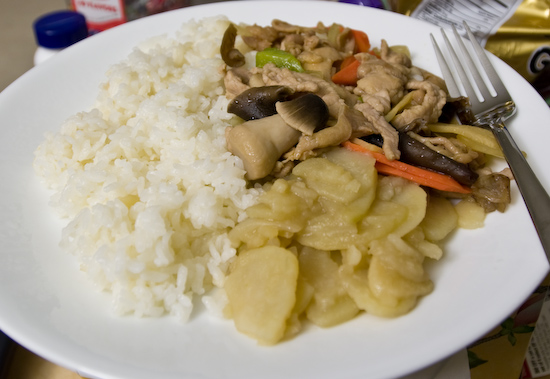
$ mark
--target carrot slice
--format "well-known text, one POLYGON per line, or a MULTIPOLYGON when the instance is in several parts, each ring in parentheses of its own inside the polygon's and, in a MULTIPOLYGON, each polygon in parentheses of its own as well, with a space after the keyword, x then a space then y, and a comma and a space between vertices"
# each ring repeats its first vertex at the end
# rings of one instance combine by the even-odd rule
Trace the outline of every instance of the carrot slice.
POLYGON ((369 52, 371 45, 368 37, 367 34, 362 31, 352 29, 351 32, 355 41, 356 51, 357 52, 369 52))
POLYGON ((357 85, 357 71, 360 64, 358 60, 354 58, 354 60, 346 66, 332 76, 332 80, 335 84, 348 85, 357 85))
POLYGON ((421 185, 444 191, 462 193, 466 194, 471 192, 471 189, 462 185, 449 176, 407 164, 400 161, 387 159, 384 154, 372 151, 367 148, 351 142, 347 141, 342 144, 347 149, 372 156, 376 161, 375 167, 379 173, 397 176, 413 181, 421 185))
POLYGON ((340 70, 344 69, 346 67, 357 60, 353 55, 349 55, 351 56, 345 57, 340 66, 340 70))

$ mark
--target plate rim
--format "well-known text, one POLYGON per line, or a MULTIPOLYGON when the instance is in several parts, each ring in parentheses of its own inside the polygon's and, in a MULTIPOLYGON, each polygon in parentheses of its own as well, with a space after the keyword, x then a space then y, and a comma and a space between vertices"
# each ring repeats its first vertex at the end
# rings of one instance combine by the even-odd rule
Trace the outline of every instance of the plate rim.
MULTIPOLYGON (((137 20, 108 31, 102 32, 104 36, 109 36, 113 33, 120 33, 119 30, 131 31, 134 28, 140 25, 145 25, 148 23, 154 24, 153 17, 160 19, 167 17, 165 14, 158 14, 160 15, 150 16, 151 20, 143 19, 137 20)), ((35 346, 35 349, 40 355, 45 357, 49 360, 63 366, 67 367, 65 358, 58 355, 47 347, 47 342, 43 347, 35 346)), ((27 77, 37 76, 40 69, 33 71, 18 79, 7 87, 0 95, 0 110, 2 103, 2 98, 9 96, 13 91, 14 93, 21 82, 25 85, 24 81, 28 81, 27 77)), ((339 4, 338 7, 345 6, 357 6, 352 4, 333 3, 322 1, 317 1, 309 0, 309 2, 319 3, 319 6, 331 8, 336 4, 339 4), (329 6, 328 4, 333 4, 329 6)), ((17 340, 24 340, 25 334, 17 333, 16 329, 10 330, 8 321, 7 334, 16 336, 22 338, 14 338, 17 340)), ((79 365, 75 365, 78 367, 71 368, 80 372, 89 374, 94 372, 94 369, 89 367, 84 367, 78 368, 79 365)), ((208 4, 193 6, 194 7, 201 7, 205 9, 209 8, 216 9, 220 9, 220 3, 211 3, 213 4, 208 4)), ((287 3, 292 3, 292 0, 284 0, 280 1, 264 1, 264 7, 268 3, 274 4, 287 3)), ((231 6, 238 6, 235 4, 242 4, 242 1, 236 1, 223 4, 226 8, 232 2, 231 6)), ((392 17, 397 16, 403 17, 409 19, 409 18, 403 15, 392 13, 392 17)), ((189 8, 173 11, 171 12, 183 12, 188 11, 189 8)), ((4 326, 5 319, 4 321, 1 312, 0 314, 0 321, 4 326)), ((415 369, 419 369, 425 365, 420 363, 415 369)), ((56 63, 50 63, 46 62, 49 66, 53 66, 56 63)), ((61 57, 65 56, 63 54, 70 54, 68 53, 63 53, 59 56, 61 57)), ((380 11, 379 10, 369 9, 368 11, 380 11)), ((415 20, 415 22, 422 22, 426 24, 424 21, 415 20)), ((251 0, 248 2, 258 4, 258 2, 254 2, 251 0)), ((34 345, 29 340, 29 346, 34 345)), ((107 379, 104 375, 101 379, 107 379)), ((107 37, 102 37, 100 38, 107 39, 107 37)), ((57 59, 62 59, 64 58, 53 58, 57 59)), ((545 274, 541 277, 544 278, 545 274)), ((382 12, 388 12, 384 11, 380 10, 382 12)))

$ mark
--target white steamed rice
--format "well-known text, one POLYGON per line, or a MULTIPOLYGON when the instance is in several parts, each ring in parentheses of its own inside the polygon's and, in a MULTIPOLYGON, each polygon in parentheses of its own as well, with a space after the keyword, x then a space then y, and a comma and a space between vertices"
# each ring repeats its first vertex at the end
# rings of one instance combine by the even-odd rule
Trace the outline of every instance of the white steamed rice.
POLYGON ((112 292, 114 308, 118 314, 134 314, 138 316, 159 316, 167 313, 186 321, 191 313, 193 297, 203 296, 206 301, 209 289, 222 286, 229 262, 236 252, 230 245, 226 232, 244 215, 244 209, 253 204, 259 192, 254 189, 247 189, 241 161, 226 150, 224 130, 234 119, 226 111, 228 100, 224 97, 222 63, 218 53, 221 39, 229 21, 221 16, 186 23, 174 36, 155 37, 134 50, 126 60, 112 67, 107 74, 107 80, 101 87, 94 109, 79 113, 65 122, 58 133, 50 133, 35 152, 34 169, 54 192, 51 203, 69 222, 63 231, 61 246, 78 257, 82 269, 100 289, 112 292))

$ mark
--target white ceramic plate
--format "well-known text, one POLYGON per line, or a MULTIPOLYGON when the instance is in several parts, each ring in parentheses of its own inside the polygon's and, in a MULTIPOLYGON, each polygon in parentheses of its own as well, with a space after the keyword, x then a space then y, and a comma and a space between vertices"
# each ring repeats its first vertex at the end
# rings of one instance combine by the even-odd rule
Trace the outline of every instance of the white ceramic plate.
MULTIPOLYGON (((363 315, 343 325, 325 330, 311 327, 295 339, 270 348, 258 347, 252 340, 237 333, 231 322, 216 319, 203 312, 183 326, 171 318, 150 319, 119 318, 111 315, 108 295, 98 293, 79 271, 73 257, 57 248, 63 223, 48 206, 48 195, 32 172, 33 151, 42 140, 44 131, 56 131, 68 116, 91 107, 107 68, 127 56, 133 46, 150 36, 175 31, 185 20, 223 13, 236 22, 269 24, 273 17, 304 25, 336 22, 367 31, 374 46, 384 37, 391 44, 407 44, 413 52, 413 62, 422 67, 439 73, 428 35, 438 28, 403 16, 359 6, 326 2, 229 2, 193 7, 139 20, 92 37, 66 50, 23 76, 0 94, 0 165, 2 185, 0 191, 0 328, 24 346, 49 360, 94 378, 162 379, 166 378, 383 378, 404 375, 440 360, 466 346, 513 312, 540 282, 548 269, 548 264, 517 189, 513 187, 513 202, 505 214, 489 214, 484 229, 473 231, 460 230, 445 247, 446 256, 431 270, 436 289, 410 315, 390 320, 363 315)), ((547 122, 550 112, 545 103, 525 80, 499 60, 497 66, 520 109, 509 126, 546 188, 550 188, 550 176, 543 170, 550 133, 547 122)))

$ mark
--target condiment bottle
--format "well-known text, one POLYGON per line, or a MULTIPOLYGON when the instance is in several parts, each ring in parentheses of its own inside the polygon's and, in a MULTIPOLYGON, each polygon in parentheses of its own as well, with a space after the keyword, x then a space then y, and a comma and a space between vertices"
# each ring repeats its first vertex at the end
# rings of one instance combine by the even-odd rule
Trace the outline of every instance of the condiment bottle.
POLYGON ((35 37, 38 47, 34 56, 34 64, 37 65, 43 62, 61 50, 87 37, 88 31, 85 18, 82 14, 72 11, 64 10, 46 14, 37 19, 33 24, 35 37))

